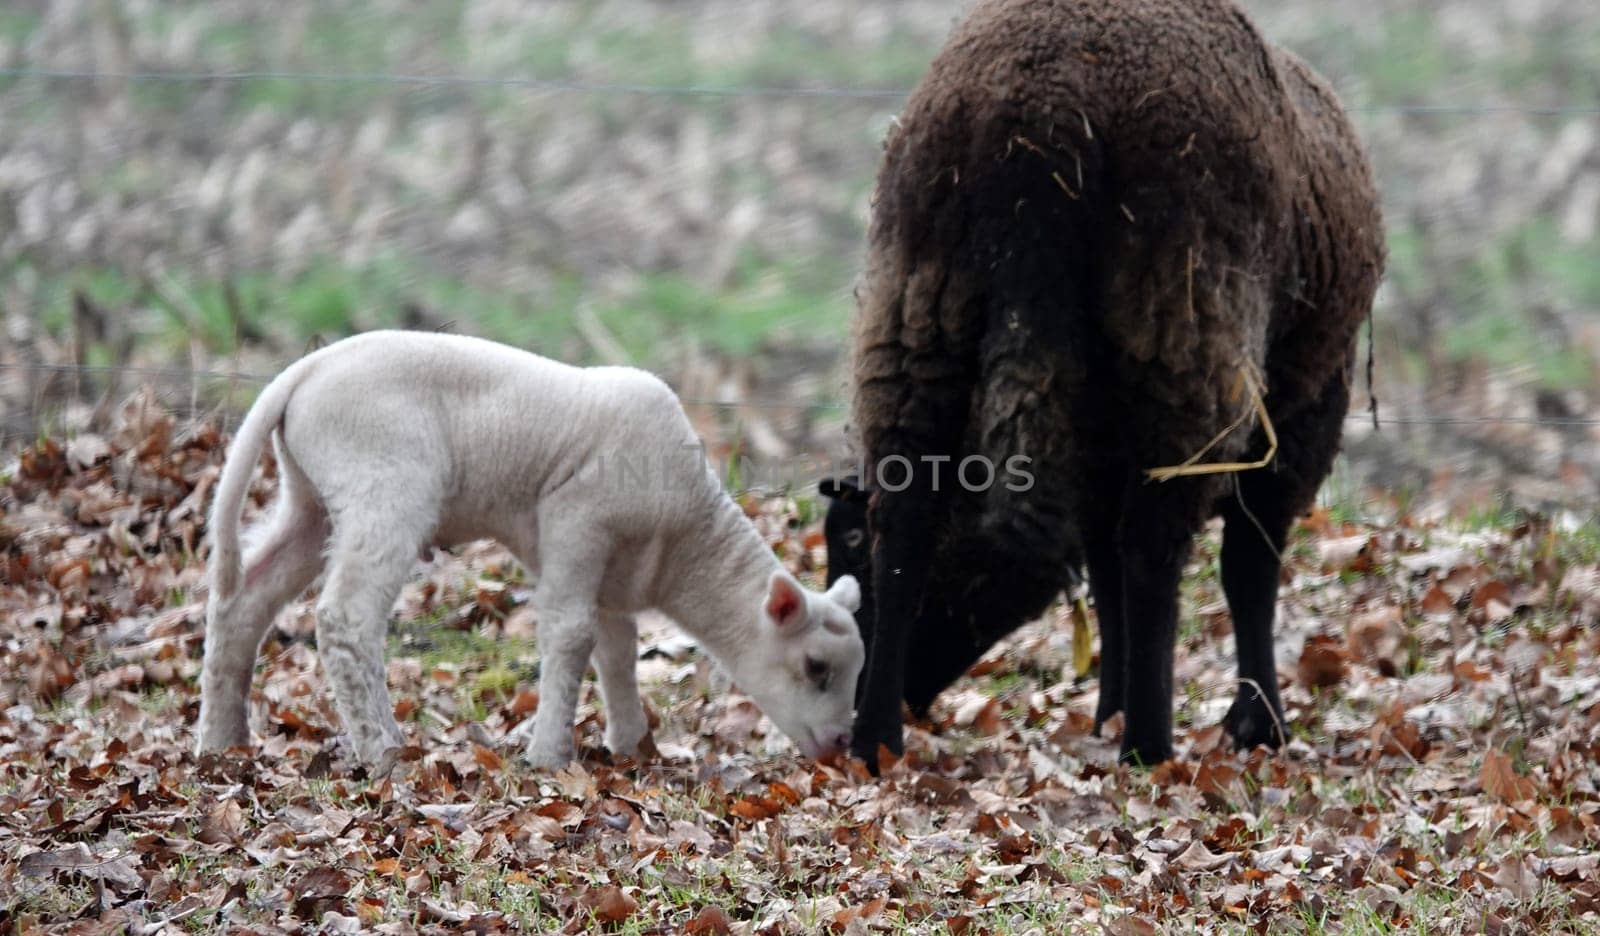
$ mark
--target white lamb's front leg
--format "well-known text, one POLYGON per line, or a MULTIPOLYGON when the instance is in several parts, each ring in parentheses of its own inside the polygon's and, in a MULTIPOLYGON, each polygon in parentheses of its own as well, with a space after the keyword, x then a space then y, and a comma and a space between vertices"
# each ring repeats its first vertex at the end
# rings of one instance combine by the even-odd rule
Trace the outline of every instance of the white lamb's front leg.
POLYGON ((540 656, 539 703, 525 758, 535 768, 555 769, 570 763, 575 758, 574 723, 582 680, 598 637, 600 622, 597 595, 611 555, 611 542, 596 526, 592 500, 582 488, 574 488, 567 496, 553 496, 540 506, 536 533, 513 547, 529 568, 540 572, 532 603, 537 619, 537 639, 540 656), (554 549, 542 548, 557 543, 554 549))
POLYGON ((576 757, 573 733, 576 709, 587 662, 596 642, 599 615, 592 601, 544 602, 535 597, 538 618, 537 637, 541 661, 538 708, 535 715, 534 732, 524 757, 533 767, 548 769, 561 768, 576 757))
POLYGON ((637 687, 637 627, 633 616, 602 611, 599 616, 600 627, 593 657, 606 717, 605 744, 613 754, 632 757, 637 755, 639 743, 648 733, 648 721, 637 687))

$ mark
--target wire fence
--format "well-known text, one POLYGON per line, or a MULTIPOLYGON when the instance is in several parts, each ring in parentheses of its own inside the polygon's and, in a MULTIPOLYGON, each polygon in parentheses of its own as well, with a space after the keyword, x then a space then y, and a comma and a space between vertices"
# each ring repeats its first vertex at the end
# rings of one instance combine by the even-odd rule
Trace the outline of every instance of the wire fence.
MULTIPOLYGON (((260 82, 355 85, 424 89, 493 89, 557 95, 601 95, 677 99, 751 99, 820 100, 898 105, 909 95, 910 89, 828 85, 806 86, 752 86, 701 84, 657 84, 491 75, 374 72, 256 70, 110 70, 33 67, 0 68, 0 81, 79 84, 116 83, 215 85, 260 82)), ((169 382, 187 387, 188 405, 170 407, 185 418, 225 417, 239 408, 232 396, 208 406, 201 405, 200 383, 264 385, 272 375, 233 371, 132 365, 31 362, 0 363, 0 372, 28 372, 79 377, 104 376, 110 388, 120 388, 123 379, 169 382)), ((1466 102, 1377 102, 1351 104, 1346 109, 1357 114, 1427 117, 1485 118, 1505 115, 1555 119, 1600 118, 1600 106, 1573 102, 1553 104, 1466 102)), ((1386 411, 1376 421, 1377 426, 1465 427, 1526 426, 1556 429, 1600 427, 1600 418, 1558 415, 1506 415, 1456 416, 1404 411, 1390 416, 1386 411)), ((844 416, 847 406, 835 400, 724 399, 684 396, 683 404, 729 411, 763 411, 844 416)), ((1353 424, 1374 422, 1372 414, 1353 411, 1346 419, 1353 424)))
MULTIPOLYGON (((233 371, 161 367, 32 362, 0 362, 0 373, 10 372, 129 377, 164 380, 191 385, 206 382, 264 385, 274 378, 270 375, 233 371)), ((1525 425, 1552 428, 1600 427, 1600 418, 1532 415, 1450 416, 1407 414, 1395 416, 1384 414, 1377 419, 1377 425, 1448 426, 1525 425)), ((847 409, 846 403, 831 400, 797 401, 765 398, 727 399, 681 396, 679 401, 687 406, 700 406, 728 410, 764 410, 784 412, 829 412, 843 414, 847 409)), ((1355 423, 1372 423, 1373 415, 1364 411, 1350 413, 1345 420, 1355 423)))
MULTIPOLYGON (((50 82, 226 83, 283 81, 324 84, 371 85, 434 88, 491 88, 547 94, 574 94, 682 98, 811 99, 898 102, 910 95, 910 89, 827 86, 759 86, 650 84, 486 75, 358 72, 242 71, 115 71, 22 67, 0 68, 0 79, 35 80, 50 82)), ((1600 117, 1600 104, 1529 104, 1376 102, 1346 106, 1353 113, 1422 116, 1468 116, 1519 115, 1531 117, 1600 117)))

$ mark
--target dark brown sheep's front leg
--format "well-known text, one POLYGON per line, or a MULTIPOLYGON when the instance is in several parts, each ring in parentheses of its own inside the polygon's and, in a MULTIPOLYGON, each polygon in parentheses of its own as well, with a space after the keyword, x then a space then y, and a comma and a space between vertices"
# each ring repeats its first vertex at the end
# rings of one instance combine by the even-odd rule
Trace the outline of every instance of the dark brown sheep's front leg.
POLYGON ((934 552, 931 504, 905 494, 879 493, 874 501, 870 525, 874 531, 872 565, 876 607, 873 635, 858 695, 858 706, 850 753, 863 759, 874 776, 878 773, 880 744, 896 755, 904 753, 901 706, 904 691, 907 650, 922 601, 934 552))
POLYGON ((1133 482, 1124 499, 1118 537, 1123 583, 1122 600, 1126 653, 1124 673, 1125 725, 1121 748, 1123 761, 1149 767, 1172 758, 1173 667, 1180 579, 1191 545, 1192 490, 1181 480, 1164 484, 1133 482))
POLYGON ((1126 631, 1122 609, 1123 581, 1122 568, 1114 535, 1093 542, 1087 550, 1086 561, 1088 566, 1090 592, 1094 602, 1101 640, 1099 696, 1094 718, 1094 732, 1098 735, 1106 722, 1126 708, 1125 674, 1127 654, 1126 631))

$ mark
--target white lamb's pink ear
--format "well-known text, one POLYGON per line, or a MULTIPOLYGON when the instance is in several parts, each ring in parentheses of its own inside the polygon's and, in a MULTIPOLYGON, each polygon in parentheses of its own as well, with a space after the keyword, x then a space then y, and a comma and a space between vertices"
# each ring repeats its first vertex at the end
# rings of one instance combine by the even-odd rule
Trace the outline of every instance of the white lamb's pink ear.
POLYGON ((805 620, 805 597, 799 584, 790 576, 782 572, 775 572, 770 579, 764 610, 767 616, 780 631, 790 631, 798 628, 805 620))

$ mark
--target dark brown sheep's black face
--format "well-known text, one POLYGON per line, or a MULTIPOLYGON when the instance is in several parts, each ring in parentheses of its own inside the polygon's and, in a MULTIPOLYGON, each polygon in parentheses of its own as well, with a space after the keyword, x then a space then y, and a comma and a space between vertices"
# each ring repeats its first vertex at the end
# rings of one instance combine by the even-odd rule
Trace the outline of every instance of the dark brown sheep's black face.
MULTIPOLYGON (((916 639, 907 651, 904 697, 918 717, 925 716, 934 698, 972 665, 999 636, 979 636, 964 612, 935 599, 933 613, 918 618, 916 639)), ((828 554, 827 583, 831 584, 846 573, 855 577, 861 588, 862 601, 856 615, 857 625, 870 652, 875 631, 875 612, 871 539, 868 523, 868 496, 851 477, 822 480, 818 491, 830 500, 823 528, 828 554)))
MULTIPOLYGON (((1070 572, 1049 565, 1050 576, 1028 575, 1029 562, 996 560, 991 545, 988 556, 947 557, 933 572, 929 594, 914 626, 914 637, 906 649, 904 698, 916 715, 924 717, 935 698, 970 668, 989 649, 1023 623, 1038 616, 1061 589, 1070 572), (995 567, 1005 570, 999 581, 991 580, 995 567)), ((855 619, 870 654, 874 638, 876 607, 873 595, 873 564, 868 515, 868 496, 852 478, 822 480, 818 489, 829 501, 824 525, 829 585, 845 574, 853 575, 861 586, 862 600, 855 619)), ((1065 564, 1076 569, 1078 561, 1065 564)))
POLYGON ((819 492, 829 500, 824 526, 824 538, 828 556, 827 583, 830 587, 840 577, 847 574, 855 577, 861 589, 861 602, 855 617, 862 637, 870 652, 874 632, 875 608, 872 578, 871 542, 868 527, 868 496, 852 478, 829 478, 819 482, 819 492))
POLYGON ((819 483, 819 491, 830 500, 824 522, 824 535, 828 556, 827 581, 830 585, 845 574, 854 575, 865 591, 870 587, 871 569, 871 551, 868 527, 867 496, 852 478, 826 479, 819 483))

